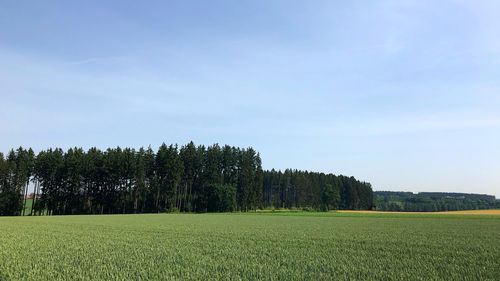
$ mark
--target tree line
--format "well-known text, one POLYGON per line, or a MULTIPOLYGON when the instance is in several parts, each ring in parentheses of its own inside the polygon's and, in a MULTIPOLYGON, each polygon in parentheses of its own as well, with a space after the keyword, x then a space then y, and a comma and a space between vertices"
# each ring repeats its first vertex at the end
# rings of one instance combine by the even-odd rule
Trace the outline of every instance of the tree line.
POLYGON ((360 181, 354 178, 340 175, 329 174, 288 169, 283 172, 274 170, 264 172, 262 205, 266 207, 281 208, 310 208, 314 210, 328 210, 345 209, 358 210, 356 209, 371 210, 373 203, 373 191, 370 183, 360 181))
POLYGON ((0 152, 0 215, 54 215, 87 214, 151 213, 172 211, 189 212, 211 212, 246 211, 267 208, 305 208, 317 210, 346 209, 371 209, 374 201, 370 184, 349 177, 295 170, 275 171, 263 171, 260 154, 252 148, 244 149, 226 145, 197 146, 191 142, 183 146, 162 144, 155 152, 151 147, 138 149, 117 147, 103 150, 94 147, 86 151, 81 148, 71 148, 65 151, 59 148, 43 150, 36 154, 32 149, 17 148, 4 155, 0 152), (28 204, 28 196, 32 201, 28 204))
POLYGON ((500 208, 500 201, 491 195, 476 194, 456 193, 422 192, 415 194, 411 192, 400 192, 378 191, 373 193, 375 194, 375 209, 382 211, 395 211, 418 212, 447 211, 486 209, 500 208))

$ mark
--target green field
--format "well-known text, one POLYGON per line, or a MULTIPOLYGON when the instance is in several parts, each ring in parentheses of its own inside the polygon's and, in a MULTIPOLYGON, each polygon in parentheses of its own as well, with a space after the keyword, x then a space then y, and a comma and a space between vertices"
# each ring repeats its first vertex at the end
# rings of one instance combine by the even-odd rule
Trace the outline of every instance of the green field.
POLYGON ((25 215, 29 215, 31 211, 33 202, 33 199, 27 199, 26 202, 25 208, 24 212, 25 210, 25 215))
POLYGON ((0 218, 0 280, 184 280, 188 279, 207 280, 403 280, 500 280, 500 217, 427 215, 409 215, 314 213, 236 213, 232 214, 178 214, 44 217, 16 217, 0 218))

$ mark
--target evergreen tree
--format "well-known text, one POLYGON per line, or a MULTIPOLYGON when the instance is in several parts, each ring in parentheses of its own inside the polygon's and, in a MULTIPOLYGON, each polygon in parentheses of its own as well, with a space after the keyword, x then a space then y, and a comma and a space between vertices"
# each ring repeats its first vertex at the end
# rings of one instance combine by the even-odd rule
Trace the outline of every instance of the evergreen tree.
MULTIPOLYGON (((26 214, 25 209, 29 184, 33 183, 33 203, 30 215, 39 215, 141 213, 179 210, 201 212, 214 211, 218 212, 238 210, 247 211, 259 208, 303 208, 319 210, 342 209, 371 209, 373 205, 373 192, 370 184, 350 177, 288 169, 283 172, 274 170, 263 171, 260 155, 252 148, 242 149, 225 145, 197 146, 192 142, 178 149, 177 145, 162 144, 156 153, 151 149, 110 148, 104 151, 92 147, 87 151, 77 147, 64 151, 59 148, 41 151, 35 156, 33 150, 20 148, 10 151, 6 158, 0 153, 0 215, 13 215, 26 214)), ((458 209, 462 206, 454 201, 448 202, 442 199, 438 204, 428 200, 422 203, 410 202, 389 205, 400 208, 434 210, 439 208, 458 209)), ((498 204, 494 201, 483 206, 492 206, 498 204)), ((476 206, 467 201, 467 206, 476 206)), ((385 203, 378 206, 390 206, 385 203)))

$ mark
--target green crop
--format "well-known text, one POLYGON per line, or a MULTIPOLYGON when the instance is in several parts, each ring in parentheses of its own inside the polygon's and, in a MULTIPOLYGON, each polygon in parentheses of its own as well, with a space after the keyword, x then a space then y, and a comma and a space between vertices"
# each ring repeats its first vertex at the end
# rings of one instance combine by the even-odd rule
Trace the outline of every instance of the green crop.
POLYGON ((492 217, 431 216, 351 215, 332 213, 258 213, 248 214, 234 213, 230 214, 179 214, 37 217, 18 217, 0 218, 0 280, 258 280, 500 280, 500 219, 492 217))

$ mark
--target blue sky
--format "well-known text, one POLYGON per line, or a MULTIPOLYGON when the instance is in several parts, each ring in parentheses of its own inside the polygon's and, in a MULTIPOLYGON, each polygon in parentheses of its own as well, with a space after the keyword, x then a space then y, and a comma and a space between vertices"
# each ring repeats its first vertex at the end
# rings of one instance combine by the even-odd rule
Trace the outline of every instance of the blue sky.
POLYGON ((0 1, 0 152, 21 145, 39 150, 51 147, 157 146, 163 142, 183 144, 191 140, 199 144, 219 143, 245 147, 252 146, 261 152, 264 168, 295 168, 349 175, 371 182, 376 190, 449 191, 500 194, 500 1, 147 1, 0 1))

